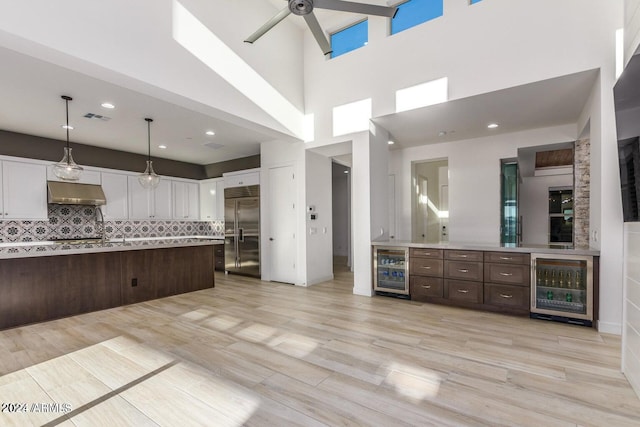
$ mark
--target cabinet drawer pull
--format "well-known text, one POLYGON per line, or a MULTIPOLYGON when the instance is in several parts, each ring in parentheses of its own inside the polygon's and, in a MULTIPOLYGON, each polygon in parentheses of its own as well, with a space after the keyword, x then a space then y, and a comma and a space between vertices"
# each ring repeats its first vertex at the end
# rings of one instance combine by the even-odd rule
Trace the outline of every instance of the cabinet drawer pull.
POLYGON ((429 289, 431 288, 431 285, 422 285, 422 288, 429 289))
POLYGON ((507 294, 499 294, 499 296, 506 299, 510 299, 513 298, 513 295, 507 294))
POLYGON ((431 267, 429 266, 421 266, 421 268, 426 269, 431 269, 431 267))
POLYGON ((500 272, 499 274, 502 276, 508 276, 506 277, 513 276, 513 274, 512 273, 508 273, 500 272))
POLYGON ((468 273, 470 271, 467 269, 458 269, 458 272, 464 273, 468 273))
POLYGON ((455 256, 453 257, 462 258, 466 258, 469 256, 462 254, 458 255, 456 254, 452 256, 455 256))
POLYGON ((506 257, 500 256, 499 259, 504 260, 513 260, 513 257, 506 257))
POLYGON ((469 293, 469 290, 465 289, 458 289, 457 292, 460 293, 466 294, 469 293))

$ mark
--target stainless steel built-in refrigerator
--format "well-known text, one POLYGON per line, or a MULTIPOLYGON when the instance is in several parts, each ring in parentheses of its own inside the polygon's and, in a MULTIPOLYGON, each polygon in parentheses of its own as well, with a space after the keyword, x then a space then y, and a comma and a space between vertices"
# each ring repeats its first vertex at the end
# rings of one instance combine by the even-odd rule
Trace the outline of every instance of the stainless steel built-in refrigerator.
POLYGON ((259 185, 225 188, 225 268, 227 272, 260 277, 260 235, 259 228, 260 218, 259 185))

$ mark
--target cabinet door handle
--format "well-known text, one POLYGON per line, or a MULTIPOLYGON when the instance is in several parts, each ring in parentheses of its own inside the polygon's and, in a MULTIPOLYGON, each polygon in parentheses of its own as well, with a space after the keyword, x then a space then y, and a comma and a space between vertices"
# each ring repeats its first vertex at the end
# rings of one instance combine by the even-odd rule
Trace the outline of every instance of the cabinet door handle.
POLYGON ((467 273, 470 271, 467 269, 458 269, 459 272, 463 273, 467 273))
POLYGON ((429 289, 431 288, 431 285, 422 285, 422 288, 429 289))
POLYGON ((421 266, 421 268, 426 269, 431 269, 431 267, 429 266, 421 266))
POLYGON ((458 289, 457 292, 460 293, 466 294, 469 293, 469 290, 465 289, 458 289))
POLYGON ((513 295, 507 294, 499 294, 499 296, 506 299, 510 299, 513 298, 513 295))
POLYGON ((500 256, 499 259, 504 260, 513 260, 513 257, 506 257, 500 256))
POLYGON ((461 254, 462 255, 454 255, 454 257, 461 258, 466 258, 469 256, 465 255, 461 254))
POLYGON ((499 274, 502 276, 513 276, 513 274, 512 273, 508 273, 500 272, 499 274))

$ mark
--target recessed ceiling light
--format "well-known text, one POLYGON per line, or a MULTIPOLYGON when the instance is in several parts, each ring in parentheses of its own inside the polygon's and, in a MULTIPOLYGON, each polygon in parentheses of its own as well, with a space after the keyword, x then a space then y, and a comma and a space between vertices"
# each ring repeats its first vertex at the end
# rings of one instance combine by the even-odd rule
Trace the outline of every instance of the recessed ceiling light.
POLYGON ((392 145, 396 143, 392 140, 389 140, 388 143, 388 145, 392 145))
POLYGON ((61 125, 62 128, 65 129, 73 130, 74 128, 73 126, 69 125, 61 125))
POLYGON ((490 129, 494 129, 500 126, 496 123, 492 123, 487 126, 490 129))
POLYGON ((162 149, 166 149, 168 147, 165 145, 159 145, 158 148, 162 149))
POLYGON ((207 130, 206 135, 212 136, 215 135, 215 132, 213 131, 208 131, 207 130))
POLYGON ((448 134, 447 133, 446 131, 440 131, 438 134, 439 137, 442 137, 448 134))
POLYGON ((104 103, 103 103, 100 105, 104 108, 110 109, 114 109, 115 107, 116 106, 110 103, 106 102, 104 103))

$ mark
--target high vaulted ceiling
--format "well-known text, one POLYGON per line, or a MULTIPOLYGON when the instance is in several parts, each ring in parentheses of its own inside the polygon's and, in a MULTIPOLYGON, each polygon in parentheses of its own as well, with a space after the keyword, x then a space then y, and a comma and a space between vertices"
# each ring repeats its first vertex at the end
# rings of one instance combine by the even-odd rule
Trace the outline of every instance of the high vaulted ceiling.
MULTIPOLYGON (((152 116, 152 152, 154 156, 200 164, 214 163, 259 153, 259 143, 276 139, 292 139, 292 135, 278 127, 258 123, 205 106, 193 98, 180 103, 170 101, 179 97, 153 97, 153 91, 136 91, 95 75, 88 75, 85 68, 63 67, 59 62, 40 59, 2 46, 6 35, 0 30, 0 129, 63 140, 66 132, 60 127, 64 122, 64 103, 59 96, 68 94, 74 98, 70 105, 71 124, 76 127, 71 133, 71 141, 146 155, 147 139, 145 117, 152 116), (109 120, 83 118, 88 113, 106 116, 109 120), (113 102, 116 109, 106 110, 99 105, 103 102, 113 102), (206 130, 215 130, 215 136, 205 135, 206 130), (158 145, 167 145, 166 150, 159 150, 158 145)), ((597 77, 597 72, 593 70, 453 101, 433 106, 375 118, 376 122, 389 130, 396 142, 395 149, 424 144, 465 139, 575 122, 597 77), (486 125, 494 120, 501 126, 488 133, 486 125)), ((347 20, 358 19, 356 14, 316 10, 321 25, 327 32, 347 20)), ((286 0, 269 0, 259 19, 251 20, 259 23, 286 6, 286 0)), ((240 49, 242 37, 246 37, 253 28, 253 21, 250 29, 246 24, 232 47, 240 49)), ((294 23, 300 31, 307 31, 303 20, 295 15, 285 19, 294 23)), ((262 47, 257 43, 249 47, 251 55, 260 56, 262 47)), ((282 37, 282 28, 264 37, 282 37)), ((226 99, 222 93, 219 108, 223 108, 226 99)), ((62 54, 49 51, 50 58, 62 54)), ((387 4, 382 0, 369 3, 387 4)))

